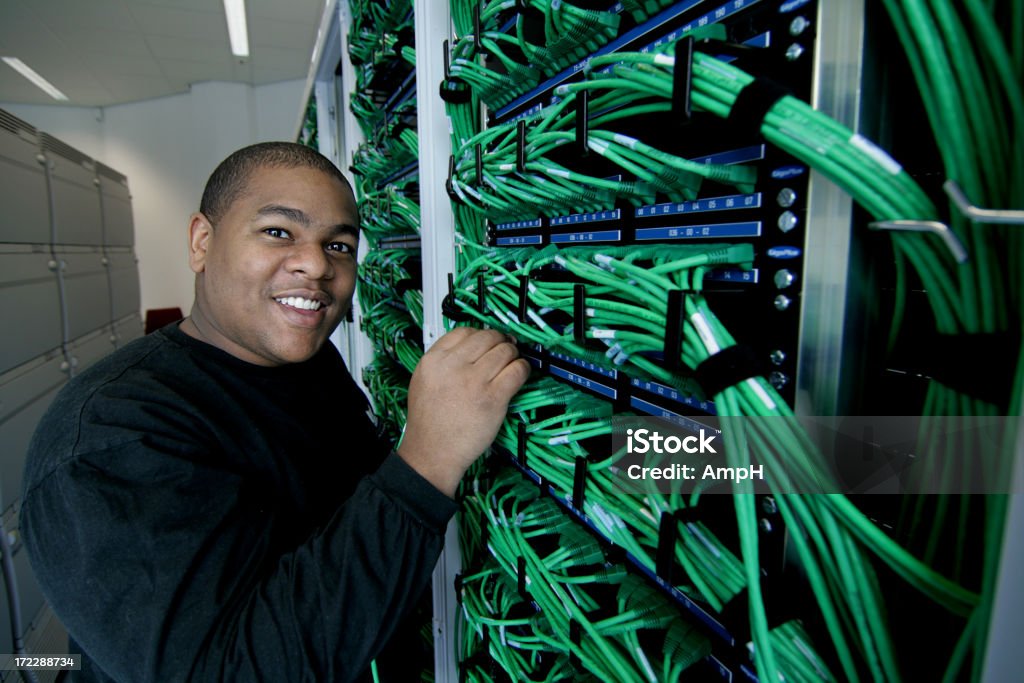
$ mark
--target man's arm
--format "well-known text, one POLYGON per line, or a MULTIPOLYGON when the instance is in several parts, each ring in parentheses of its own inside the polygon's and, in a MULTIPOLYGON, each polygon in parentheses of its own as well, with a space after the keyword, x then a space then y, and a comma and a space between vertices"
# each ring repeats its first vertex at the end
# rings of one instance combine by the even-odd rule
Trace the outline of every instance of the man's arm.
POLYGON ((223 680, 349 680, 363 671, 391 633, 394 623, 411 607, 426 585, 441 546, 444 526, 455 506, 393 454, 376 473, 361 482, 350 500, 314 535, 294 549, 275 555, 274 510, 258 503, 241 480, 227 473, 189 464, 139 444, 129 444, 70 462, 51 474, 24 502, 23 527, 38 577, 68 630, 102 669, 118 681, 223 680), (133 459, 132 476, 150 483, 128 487, 106 473, 108 459, 133 459))
MULTIPOLYGON (((350 500, 322 527, 300 545, 281 549, 282 530, 275 528, 274 491, 255 490, 249 478, 211 462, 201 445, 181 438, 177 428, 143 434, 64 461, 27 490, 21 520, 36 572, 51 603, 76 640, 104 671, 117 680, 349 680, 367 668, 404 612, 412 606, 427 583, 442 542, 443 528, 455 508, 449 497, 467 467, 492 440, 511 397, 529 372, 524 361, 515 361, 515 350, 499 333, 467 330, 446 336, 422 360, 410 389, 409 423, 400 458, 393 454, 375 474, 363 480, 350 500), (502 373, 510 366, 515 374, 510 380, 502 373)), ((105 420, 130 410, 152 411, 156 398, 141 396, 135 405, 106 406, 105 420)), ((179 424, 171 403, 164 401, 159 411, 169 426, 179 424)))

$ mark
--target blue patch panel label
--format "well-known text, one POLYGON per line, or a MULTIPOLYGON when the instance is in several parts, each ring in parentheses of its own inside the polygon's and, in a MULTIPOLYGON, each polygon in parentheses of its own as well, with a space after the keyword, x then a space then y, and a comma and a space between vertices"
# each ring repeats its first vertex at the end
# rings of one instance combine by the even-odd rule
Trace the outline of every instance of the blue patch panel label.
POLYGON ((676 389, 656 382, 633 378, 630 385, 643 390, 664 397, 673 401, 692 408, 700 410, 712 415, 716 415, 716 409, 715 405, 712 401, 704 400, 691 396, 682 394, 676 389))
POLYGON ((553 217, 550 220, 550 226, 556 226, 571 225, 581 223, 596 222, 613 220, 617 220, 621 218, 621 209, 612 210, 553 217))
POLYGON ((499 238, 495 241, 497 246, 541 245, 543 239, 541 235, 528 235, 530 236, 511 237, 499 238))
POLYGON ((731 195, 673 203, 667 203, 644 206, 635 209, 635 217, 650 217, 666 215, 744 209, 761 207, 762 195, 759 193, 731 195))
POLYGON ((613 369, 607 369, 590 362, 564 354, 552 352, 550 357, 559 359, 580 367, 613 379, 617 379, 618 375, 618 371, 613 369))
POLYGON ((744 222, 656 228, 645 228, 636 230, 636 240, 704 239, 709 238, 744 237, 756 237, 761 235, 761 221, 744 222))
POLYGON ((617 398, 617 390, 600 383, 590 380, 557 366, 551 365, 548 371, 553 375, 559 377, 577 385, 591 390, 609 398, 613 399, 617 398))
POLYGON ((606 231, 601 231, 551 234, 551 243, 557 243, 601 242, 610 241, 617 241, 621 239, 621 230, 610 230, 606 231))
POLYGON ((733 673, 724 663, 712 654, 707 656, 707 661, 717 670, 719 675, 726 681, 730 682, 733 681, 733 673))
POLYGON ((731 150, 693 159, 690 161, 706 164, 718 164, 725 165, 749 162, 764 159, 765 155, 765 144, 731 150))
POLYGON ((535 228, 540 228, 542 225, 542 220, 540 218, 532 220, 527 220, 504 223, 495 225, 495 229, 499 231, 535 228))
POLYGON ((755 284, 759 282, 759 273, 758 269, 745 270, 737 269, 715 269, 705 274, 705 281, 729 282, 747 284, 755 284))
POLYGON ((717 22, 750 6, 756 4, 760 0, 733 0, 733 1, 701 16, 689 23, 675 30, 652 43, 639 50, 642 52, 649 52, 677 39, 694 30, 717 22))
POLYGON ((718 429, 711 427, 696 420, 676 413, 633 396, 630 401, 630 406, 650 415, 665 419, 682 427, 687 430, 696 433, 702 430, 709 430, 720 433, 718 429))
POLYGON ((808 3, 811 0, 791 0, 782 4, 779 8, 779 13, 787 13, 791 12, 808 3))

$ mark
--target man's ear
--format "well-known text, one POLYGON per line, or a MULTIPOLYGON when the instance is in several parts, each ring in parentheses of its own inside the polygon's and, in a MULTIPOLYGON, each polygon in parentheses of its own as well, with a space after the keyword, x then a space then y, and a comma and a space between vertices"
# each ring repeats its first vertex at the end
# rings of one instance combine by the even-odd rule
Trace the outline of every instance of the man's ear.
POLYGON ((208 218, 202 213, 197 212, 190 215, 188 232, 189 242, 189 264, 194 273, 198 274, 204 271, 209 241, 213 233, 213 227, 208 218))

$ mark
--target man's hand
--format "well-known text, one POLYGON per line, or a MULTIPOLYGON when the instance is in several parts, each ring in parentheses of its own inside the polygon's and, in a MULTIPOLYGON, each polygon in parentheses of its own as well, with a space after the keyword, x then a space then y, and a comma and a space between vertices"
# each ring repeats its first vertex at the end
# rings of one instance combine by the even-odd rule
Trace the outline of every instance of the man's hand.
POLYGON ((518 357, 518 350, 509 337, 497 331, 460 327, 447 334, 435 343, 419 362, 409 386, 407 427, 397 452, 409 465, 441 491, 452 498, 465 471, 493 441, 507 410, 509 401, 529 377, 530 367, 527 361, 518 357))

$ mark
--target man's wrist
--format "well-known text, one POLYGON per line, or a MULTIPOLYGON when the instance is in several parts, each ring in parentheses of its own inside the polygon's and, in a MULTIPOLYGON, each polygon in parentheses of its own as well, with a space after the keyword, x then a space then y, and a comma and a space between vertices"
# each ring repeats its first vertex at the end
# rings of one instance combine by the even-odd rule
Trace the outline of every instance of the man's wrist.
POLYGON ((458 486, 464 473, 464 468, 454 467, 451 463, 439 462, 439 458, 416 447, 403 441, 395 451, 403 461, 441 492, 453 500, 458 486))

